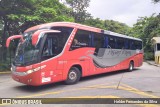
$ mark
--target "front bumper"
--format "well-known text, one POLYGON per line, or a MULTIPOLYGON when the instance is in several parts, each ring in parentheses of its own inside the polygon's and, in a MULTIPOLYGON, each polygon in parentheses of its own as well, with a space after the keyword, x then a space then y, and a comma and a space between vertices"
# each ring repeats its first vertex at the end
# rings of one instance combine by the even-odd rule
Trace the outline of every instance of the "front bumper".
POLYGON ((41 85, 40 80, 40 73, 39 72, 41 71, 37 72, 34 72, 30 74, 28 74, 25 72, 17 72, 16 69, 15 70, 13 66, 11 70, 13 80, 17 81, 18 82, 23 83, 28 85, 37 86, 41 85))

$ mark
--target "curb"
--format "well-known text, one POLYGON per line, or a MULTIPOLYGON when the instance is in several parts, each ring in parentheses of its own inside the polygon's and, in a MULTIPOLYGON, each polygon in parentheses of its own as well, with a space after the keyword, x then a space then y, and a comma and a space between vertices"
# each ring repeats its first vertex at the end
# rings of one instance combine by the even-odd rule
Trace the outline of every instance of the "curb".
POLYGON ((12 72, 9 71, 5 71, 7 72, 0 72, 0 74, 10 74, 12 72))
POLYGON ((160 65, 151 63, 152 62, 146 61, 148 64, 153 65, 157 67, 160 67, 160 65))

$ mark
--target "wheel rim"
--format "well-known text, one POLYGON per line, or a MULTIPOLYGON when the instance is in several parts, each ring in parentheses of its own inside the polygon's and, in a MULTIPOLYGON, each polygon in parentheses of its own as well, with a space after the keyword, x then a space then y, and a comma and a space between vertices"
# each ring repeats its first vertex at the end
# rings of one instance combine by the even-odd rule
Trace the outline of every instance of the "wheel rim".
POLYGON ((133 70, 133 66, 131 62, 130 66, 130 70, 133 70))
POLYGON ((69 74, 69 79, 71 80, 75 80, 77 78, 77 74, 73 71, 72 70, 69 74))

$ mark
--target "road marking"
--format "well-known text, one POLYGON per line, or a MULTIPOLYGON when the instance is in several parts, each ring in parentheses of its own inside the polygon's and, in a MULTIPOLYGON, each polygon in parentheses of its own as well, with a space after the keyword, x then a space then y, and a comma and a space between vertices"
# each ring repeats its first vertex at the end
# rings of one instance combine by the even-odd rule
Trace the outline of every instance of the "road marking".
POLYGON ((96 89, 100 88, 98 89, 102 88, 115 89, 118 87, 115 85, 111 86, 90 86, 92 87, 88 86, 88 88, 92 88, 96 89))
POLYGON ((112 84, 110 83, 114 83, 116 82, 111 82, 109 83, 98 84, 89 86, 86 87, 91 87, 102 86, 112 84))
MULTIPOLYGON (((80 88, 77 88, 68 90, 64 90, 51 92, 36 94, 35 94, 27 96, 21 96, 16 98, 27 98, 36 97, 43 96, 47 95, 58 94, 66 92, 69 92, 81 90, 86 90, 98 88, 105 88, 116 89, 117 87, 116 85, 110 86, 104 86, 104 84, 101 84, 97 85, 93 85, 89 86, 82 88, 84 87, 80 88)), ((120 83, 123 85, 121 87, 120 85, 118 89, 124 90, 127 91, 138 94, 140 95, 149 97, 154 98, 160 98, 160 97, 146 93, 130 86, 125 84, 120 83)))
POLYGON ((73 92, 72 91, 84 90, 89 88, 76 88, 78 89, 73 89, 62 91, 64 90, 60 91, 49 92, 45 93, 35 94, 27 96, 19 96, 15 98, 29 98, 42 96, 49 95, 58 94, 66 92, 71 92, 69 91, 73 92))
POLYGON ((64 91, 58 91, 56 92, 51 92, 39 94, 35 94, 27 96, 15 97, 18 98, 29 98, 41 96, 47 95, 58 94, 62 93, 64 91))
MULTIPOLYGON (((66 90, 57 91, 44 93, 29 95, 30 96, 25 96, 15 97, 18 98, 30 98, 42 96, 49 95, 58 94, 66 92, 70 92, 74 91, 83 90, 95 89, 98 88, 96 89, 101 88, 109 88, 116 89, 117 91, 117 87, 116 85, 108 86, 108 83, 106 83, 104 84, 92 85, 90 86, 78 88, 66 90)), ((160 98, 160 97, 146 93, 135 88, 125 84, 121 83, 121 84, 118 89, 124 90, 130 92, 140 95, 149 97, 154 98, 160 98)), ((121 98, 117 96, 79 96, 77 97, 64 97, 67 98, 121 98)), ((135 104, 137 105, 145 107, 157 107, 157 105, 149 104, 150 105, 144 104, 135 104)), ((0 106, 2 105, 4 104, 0 104, 0 106)))
MULTIPOLYGON (((124 90, 127 91, 138 94, 140 95, 149 97, 154 98, 160 98, 159 96, 157 96, 149 94, 137 89, 125 84, 121 83, 121 84, 118 89, 124 90), (122 86, 121 87, 121 85, 122 85, 122 86)), ((111 88, 115 89, 118 87, 114 85, 113 86, 109 86, 97 85, 98 86, 95 85, 93 86, 87 86, 90 88, 111 88)))
POLYGON ((8 71, 6 72, 0 72, 0 74, 10 74, 12 72, 8 71))
POLYGON ((117 96, 107 95, 109 96, 83 96, 71 97, 66 97, 69 98, 121 98, 117 96))
MULTIPOLYGON (((88 86, 87 88, 77 88, 69 90, 61 91, 51 92, 45 93, 37 94, 26 96, 16 97, 19 98, 29 98, 42 96, 49 95, 58 94, 66 92, 69 92, 81 90, 86 90, 94 88, 111 88, 116 89, 117 86, 101 86, 99 85, 103 85, 101 84, 96 86, 100 86, 98 87, 95 86, 97 85, 88 86)), ((123 87, 121 86, 118 88, 120 89, 134 93, 144 96, 155 98, 159 98, 159 97, 152 95, 148 94, 144 92, 139 91, 139 90, 125 84, 123 84, 124 86, 123 87)), ((149 106, 152 107, 152 105, 149 106)))
POLYGON ((149 94, 137 89, 130 86, 122 83, 123 86, 125 86, 125 87, 120 87, 120 89, 123 89, 131 92, 134 93, 144 96, 150 97, 153 98, 160 98, 159 96, 157 96, 149 94), (126 86, 127 88, 125 88, 126 86), (128 90, 129 89, 131 90, 128 90))

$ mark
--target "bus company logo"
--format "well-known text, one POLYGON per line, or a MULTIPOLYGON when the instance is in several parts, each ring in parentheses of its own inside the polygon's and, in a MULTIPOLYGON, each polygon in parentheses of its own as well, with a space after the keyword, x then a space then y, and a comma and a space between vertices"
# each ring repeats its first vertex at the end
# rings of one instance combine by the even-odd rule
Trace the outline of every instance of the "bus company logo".
POLYGON ((2 99, 2 104, 12 104, 12 103, 11 99, 2 99))

